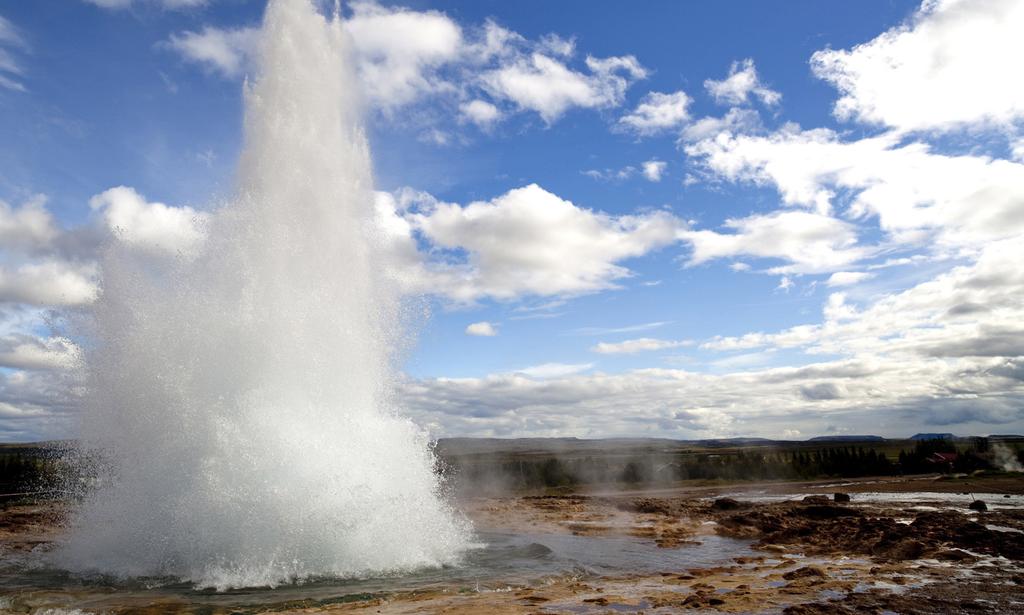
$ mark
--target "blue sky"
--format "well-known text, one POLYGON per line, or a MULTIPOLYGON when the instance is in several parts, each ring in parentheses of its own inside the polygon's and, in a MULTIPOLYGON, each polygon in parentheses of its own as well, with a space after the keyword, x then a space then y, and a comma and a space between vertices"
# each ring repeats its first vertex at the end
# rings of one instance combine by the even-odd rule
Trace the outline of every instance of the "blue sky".
MULTIPOLYGON (((904 435, 922 430, 982 434, 1024 431, 1021 398, 1024 369, 1024 282, 1018 263, 1024 236, 1024 89, 1006 64, 1020 55, 1024 8, 1012 1, 886 2, 603 3, 599 2, 359 2, 343 6, 361 81, 381 215, 393 230, 409 295, 424 297, 430 312, 403 364, 404 410, 436 435, 642 435, 689 438, 753 435, 800 438, 833 433, 904 435)), ((117 225, 127 234, 170 245, 193 240, 188 221, 230 199, 242 134, 242 83, 251 68, 264 3, 223 0, 70 0, 0 4, 0 440, 64 437, 73 433, 82 340, 62 325, 64 313, 86 314, 101 276, 95 254, 117 225)))

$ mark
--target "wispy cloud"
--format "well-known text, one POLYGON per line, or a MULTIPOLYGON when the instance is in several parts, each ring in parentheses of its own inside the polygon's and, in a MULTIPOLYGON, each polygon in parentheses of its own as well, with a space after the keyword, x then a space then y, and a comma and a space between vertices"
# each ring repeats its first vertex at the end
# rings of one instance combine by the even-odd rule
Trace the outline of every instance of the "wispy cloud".
POLYGON ((659 328, 670 323, 670 321, 659 321, 616 327, 585 327, 573 329, 565 332, 570 335, 594 336, 647 331, 659 328))
POLYGON ((696 343, 691 340, 669 340, 650 338, 640 338, 627 340, 620 342, 601 342, 592 347, 591 351, 603 354, 631 354, 640 352, 651 351, 691 346, 696 343))

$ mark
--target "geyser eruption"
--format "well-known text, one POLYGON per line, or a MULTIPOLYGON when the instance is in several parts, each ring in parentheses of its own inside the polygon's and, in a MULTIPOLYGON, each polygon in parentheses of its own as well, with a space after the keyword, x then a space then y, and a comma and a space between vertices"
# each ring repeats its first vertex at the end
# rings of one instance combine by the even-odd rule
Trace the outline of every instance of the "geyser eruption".
POLYGON ((97 485, 72 515, 69 536, 54 555, 68 569, 124 576, 170 576, 217 588, 266 585, 319 576, 350 576, 450 563, 467 544, 468 527, 444 502, 424 433, 391 411, 392 349, 402 340, 397 296, 386 282, 387 259, 373 239, 370 163, 341 19, 324 17, 306 0, 271 0, 267 8, 255 79, 246 86, 245 148, 240 161, 237 196, 209 219, 202 250, 167 261, 141 258, 125 244, 112 245, 105 259, 94 342, 88 358, 88 392, 82 427, 82 447, 101 452, 103 471, 97 485))

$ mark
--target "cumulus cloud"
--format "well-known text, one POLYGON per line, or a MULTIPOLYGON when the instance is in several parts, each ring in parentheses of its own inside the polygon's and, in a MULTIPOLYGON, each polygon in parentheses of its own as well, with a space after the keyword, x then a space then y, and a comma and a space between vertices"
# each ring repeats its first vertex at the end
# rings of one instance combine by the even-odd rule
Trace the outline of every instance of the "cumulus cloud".
POLYGON ((0 244, 6 252, 13 249, 33 252, 51 246, 58 235, 58 231, 52 216, 45 206, 46 198, 42 195, 36 195, 17 208, 0 199, 0 244))
POLYGON ((687 124, 681 133, 680 138, 680 143, 694 142, 715 137, 721 133, 752 133, 761 127, 761 118, 755 110, 733 107, 723 117, 706 116, 687 124))
POLYGON ((848 202, 847 216, 857 219, 877 218, 878 224, 895 242, 923 245, 936 243, 941 247, 972 246, 1024 233, 1024 164, 977 155, 951 155, 936 153, 927 144, 916 142, 904 144, 893 134, 847 142, 828 129, 802 130, 791 125, 769 135, 724 134, 686 146, 687 153, 703 163, 708 170, 729 180, 774 185, 786 204, 811 208, 823 215, 831 212, 837 197, 845 195, 848 202))
POLYGON ((646 369, 617 374, 576 374, 540 379, 513 373, 466 379, 426 379, 406 382, 401 389, 404 403, 420 423, 449 435, 607 437, 611 435, 689 438, 725 437, 734 435, 779 437, 788 429, 811 435, 825 433, 836 421, 858 432, 904 437, 926 425, 948 420, 967 432, 984 433, 1013 419, 1015 406, 1024 398, 1021 379, 1010 375, 1020 362, 989 358, 949 362, 938 359, 916 362, 857 357, 801 367, 766 368, 723 374, 710 374, 682 370, 646 369), (945 404, 936 403, 936 397, 947 397, 951 386, 972 392, 973 399, 948 398, 945 404))
POLYGON ((571 69, 561 62, 538 52, 514 62, 483 74, 482 79, 485 88, 495 97, 507 99, 523 109, 537 112, 546 122, 551 123, 572 107, 593 108, 605 108, 620 105, 626 90, 631 83, 646 76, 646 71, 633 56, 595 58, 590 56, 586 58, 587 73, 571 69))
POLYGON ((40 306, 77 306, 87 304, 93 301, 96 295, 96 266, 91 263, 73 263, 51 258, 47 258, 12 266, 0 265, 0 302, 22 303, 40 306))
MULTIPOLYGON (((351 14, 342 21, 351 37, 364 96, 373 108, 392 118, 396 110, 437 96, 447 104, 441 106, 459 109, 459 118, 487 129, 512 111, 537 112, 548 125, 573 108, 603 109, 620 105, 630 84, 647 76, 647 71, 633 56, 587 57, 581 63, 573 61, 575 42, 552 33, 532 41, 489 20, 480 27, 465 27, 441 11, 419 11, 399 6, 384 6, 371 0, 350 3, 351 14)), ((166 46, 193 62, 222 77, 237 78, 246 72, 259 35, 259 28, 220 28, 208 25, 199 30, 172 34, 166 46)))
POLYGON ((1007 126, 1024 118, 1024 82, 1002 69, 1009 59, 1024 56, 1024 4, 1016 0, 987 0, 980 2, 948 0, 927 0, 909 20, 870 41, 847 50, 826 49, 813 54, 811 65, 816 75, 834 84, 842 94, 835 106, 835 116, 906 130, 947 130, 977 124, 1007 126))
POLYGON ((784 263, 769 270, 774 273, 813 273, 833 271, 862 259, 870 254, 868 249, 858 246, 856 226, 829 216, 804 211, 779 211, 773 213, 726 220, 723 226, 731 232, 724 233, 710 230, 685 230, 680 232, 680 237, 691 245, 692 251, 687 265, 694 266, 714 259, 747 256, 780 260, 784 263))
POLYGON ((492 337, 498 334, 496 327, 491 323, 486 321, 482 321, 469 324, 465 330, 466 335, 477 336, 492 337))
POLYGON ((499 108, 485 100, 475 99, 460 105, 460 111, 463 117, 482 128, 489 128, 501 119, 502 115, 499 108))
POLYGON ((781 94, 767 87, 761 82, 752 59, 748 58, 741 61, 733 62, 727 77, 722 80, 706 80, 703 84, 717 103, 729 105, 742 105, 749 103, 752 96, 758 99, 767 106, 777 105, 781 100, 781 94))
POLYGON ((591 351, 602 354, 631 354, 640 352, 653 351, 690 346, 695 343, 691 340, 668 340, 652 338, 638 338, 617 342, 601 342, 592 347, 591 351))
POLYGON ((832 293, 823 307, 821 324, 798 325, 775 333, 754 332, 735 337, 715 337, 702 346, 712 350, 730 350, 760 348, 801 348, 811 354, 835 354, 855 356, 889 356, 910 362, 920 362, 926 358, 994 357, 1014 358, 1024 356, 1024 307, 1024 278, 1016 264, 1017 256, 1024 247, 1024 238, 1017 237, 988 245, 974 263, 957 267, 901 292, 883 295, 863 308, 849 303, 844 293, 832 293))
POLYGON ((63 337, 38 338, 34 336, 22 334, 17 334, 0 339, 0 367, 15 369, 69 369, 76 366, 80 360, 80 349, 70 339, 63 337))
POLYGON ((74 236, 58 227, 49 211, 45 208, 46 197, 37 194, 17 207, 0 200, 0 304, 25 304, 37 306, 79 306, 91 302, 96 294, 96 268, 89 253, 78 259, 76 241, 81 237, 74 236))
POLYGON ((378 108, 394 108, 411 102, 419 97, 449 87, 435 72, 441 65, 458 59, 464 51, 462 29, 458 24, 442 13, 435 11, 414 11, 404 8, 385 8, 373 2, 357 2, 352 5, 353 15, 345 21, 345 26, 350 34, 357 54, 360 79, 367 89, 366 94, 378 108))
POLYGON ((157 202, 147 202, 145 198, 130 187, 119 186, 92 197, 89 202, 90 207, 101 214, 109 229, 127 244, 147 252, 192 255, 205 241, 205 228, 209 215, 187 206, 173 207, 157 202))
POLYGON ((667 162, 655 159, 651 159, 642 163, 642 173, 647 180, 653 182, 659 182, 667 167, 667 162))
POLYGON ((634 110, 619 120, 619 125, 642 136, 648 136, 677 129, 686 123, 690 119, 688 108, 692 100, 684 91, 679 91, 671 93, 649 92, 634 110))
POLYGON ((494 199, 462 205, 434 201, 427 195, 405 193, 401 199, 390 197, 378 198, 378 215, 382 217, 394 250, 403 254, 402 260, 416 272, 405 281, 445 295, 458 302, 472 302, 485 297, 508 300, 529 296, 570 296, 618 287, 615 282, 632 274, 621 262, 674 243, 684 222, 664 211, 616 216, 584 209, 534 184, 510 191, 494 199), (426 263, 416 257, 416 236, 434 245, 434 258, 426 263), (399 215, 400 200, 406 200, 406 209, 399 215))

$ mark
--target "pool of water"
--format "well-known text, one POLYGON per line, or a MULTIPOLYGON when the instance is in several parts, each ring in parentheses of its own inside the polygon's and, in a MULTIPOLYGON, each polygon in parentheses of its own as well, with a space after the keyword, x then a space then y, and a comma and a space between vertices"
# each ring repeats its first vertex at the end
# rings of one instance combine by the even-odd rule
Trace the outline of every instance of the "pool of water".
POLYGON ((271 605, 314 606, 342 602, 379 594, 441 588, 454 592, 499 590, 509 586, 536 584, 550 578, 620 576, 721 565, 736 557, 756 555, 747 542, 718 536, 702 536, 700 544, 689 544, 674 548, 659 548, 651 541, 628 537, 587 536, 490 532, 479 534, 477 546, 465 553, 461 565, 402 574, 352 579, 321 578, 283 586, 220 591, 198 590, 176 579, 149 578, 121 581, 108 578, 75 576, 45 565, 42 556, 0 557, 0 606, 16 612, 52 608, 78 608, 88 613, 158 604, 200 612, 227 609, 237 612, 256 611, 271 605))
MULTIPOLYGON (((967 506, 976 499, 984 501, 990 510, 1013 509, 1024 508, 1024 495, 992 493, 953 493, 920 491, 922 492, 862 492, 850 493, 852 504, 923 504, 917 508, 924 510, 939 510, 945 508, 960 510, 967 510, 967 506), (925 507, 928 503, 936 506, 925 507)), ((823 495, 809 493, 791 494, 779 494, 766 491, 747 491, 724 495, 742 501, 761 503, 767 503, 787 501, 799 501, 810 495, 823 495)))

